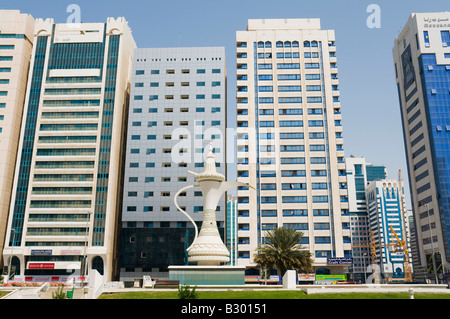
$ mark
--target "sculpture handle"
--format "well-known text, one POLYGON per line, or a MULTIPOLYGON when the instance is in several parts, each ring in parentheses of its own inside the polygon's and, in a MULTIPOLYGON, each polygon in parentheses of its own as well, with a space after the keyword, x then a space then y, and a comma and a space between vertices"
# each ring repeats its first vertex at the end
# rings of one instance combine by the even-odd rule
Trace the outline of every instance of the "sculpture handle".
MULTIPOLYGON (((176 194, 174 198, 174 203, 178 210, 182 212, 191 222, 194 226, 195 232, 195 236, 193 242, 192 242, 193 244, 198 236, 198 228, 195 222, 189 214, 180 207, 177 202, 177 198, 181 192, 191 188, 198 187, 198 185, 189 185, 179 190, 176 194)), ((188 252, 191 247, 192 245, 192 243, 191 246, 188 248, 187 247, 188 252)))

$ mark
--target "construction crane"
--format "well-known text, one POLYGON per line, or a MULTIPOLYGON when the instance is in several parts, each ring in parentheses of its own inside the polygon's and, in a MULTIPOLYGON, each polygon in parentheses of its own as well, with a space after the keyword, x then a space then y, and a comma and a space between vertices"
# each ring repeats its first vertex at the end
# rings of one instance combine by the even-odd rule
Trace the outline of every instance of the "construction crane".
POLYGON ((404 254, 405 279, 408 283, 412 281, 411 268, 409 262, 409 256, 407 247, 405 241, 401 241, 400 239, 391 226, 390 227, 390 231, 395 236, 396 242, 385 244, 375 244, 375 238, 373 230, 370 231, 371 235, 371 239, 369 243, 363 243, 356 245, 352 245, 352 248, 370 248, 371 253, 372 269, 373 274, 374 278, 374 285, 379 283, 378 269, 377 262, 377 257, 376 248, 392 247, 395 250, 400 247, 404 254))
POLYGON ((403 252, 404 256, 404 267, 405 279, 408 283, 412 281, 412 276, 411 267, 409 261, 409 254, 408 249, 406 244, 406 240, 402 241, 395 232, 392 226, 390 226, 390 230, 391 232, 394 236, 397 242, 395 244, 394 242, 394 247, 398 247, 399 249, 400 247, 403 252))
POLYGON ((371 238, 369 243, 363 243, 356 245, 352 245, 352 248, 370 248, 371 253, 372 269, 373 274, 374 278, 374 284, 378 284, 379 282, 378 270, 377 257, 376 248, 379 248, 392 246, 396 246, 398 244, 393 243, 387 244, 376 244, 375 241, 374 231, 370 230, 371 238))

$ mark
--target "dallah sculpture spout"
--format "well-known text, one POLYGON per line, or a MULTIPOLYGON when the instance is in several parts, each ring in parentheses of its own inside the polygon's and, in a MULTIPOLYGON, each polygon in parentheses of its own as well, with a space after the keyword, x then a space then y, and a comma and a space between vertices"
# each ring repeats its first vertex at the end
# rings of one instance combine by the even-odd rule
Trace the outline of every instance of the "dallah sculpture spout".
POLYGON ((215 159, 210 142, 209 151, 205 165, 205 169, 203 173, 188 172, 195 176, 196 185, 191 185, 183 188, 174 196, 174 202, 177 208, 194 224, 195 232, 195 237, 191 246, 187 248, 188 254, 188 261, 193 262, 197 262, 197 265, 218 265, 228 262, 230 253, 224 244, 221 238, 217 227, 216 218, 216 208, 220 199, 225 192, 233 187, 242 186, 252 187, 245 183, 225 181, 225 176, 216 171, 215 159), (185 211, 181 209, 177 202, 177 198, 180 193, 190 188, 200 187, 201 189, 204 201, 204 214, 200 233, 194 221, 185 211))

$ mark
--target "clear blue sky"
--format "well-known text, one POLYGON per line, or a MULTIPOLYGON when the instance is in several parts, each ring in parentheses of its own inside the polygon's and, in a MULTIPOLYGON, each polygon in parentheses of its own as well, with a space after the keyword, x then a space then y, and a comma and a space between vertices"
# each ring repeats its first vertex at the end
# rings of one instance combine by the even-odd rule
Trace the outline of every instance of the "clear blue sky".
POLYGON ((222 46, 226 47, 228 83, 228 126, 234 126, 235 118, 235 30, 245 30, 248 19, 269 18, 320 18, 322 29, 335 29, 336 39, 344 131, 344 143, 345 155, 364 156, 368 162, 386 165, 390 178, 397 178, 397 171, 401 169, 405 184, 405 193, 409 207, 409 192, 400 114, 394 74, 392 52, 394 40, 412 12, 428 12, 449 11, 450 5, 449 0, 389 0, 317 0, 313 1, 293 0, 170 0, 164 1, 142 0, 108 0, 73 1, 53 0, 1 0, 0 9, 17 9, 24 13, 30 13, 35 18, 54 18, 56 23, 65 23, 70 14, 66 12, 67 6, 73 3, 80 6, 82 22, 106 22, 107 17, 126 17, 132 30, 138 48, 190 46, 222 46), (366 21, 370 14, 366 8, 371 4, 377 4, 380 8, 381 28, 368 28, 366 21))

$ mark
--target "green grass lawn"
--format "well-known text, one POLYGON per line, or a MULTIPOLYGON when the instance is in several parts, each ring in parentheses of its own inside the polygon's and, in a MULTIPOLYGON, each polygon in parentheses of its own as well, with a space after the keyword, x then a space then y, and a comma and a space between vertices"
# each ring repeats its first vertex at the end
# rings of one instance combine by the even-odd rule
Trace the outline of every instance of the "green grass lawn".
MULTIPOLYGON (((344 293, 314 294, 308 295, 301 291, 199 291, 199 299, 409 299, 409 293, 344 293)), ((178 293, 175 289, 174 291, 160 291, 138 292, 131 292, 104 294, 99 297, 99 299, 178 299, 178 293)), ((450 294, 418 293, 414 294, 414 299, 450 299, 450 294)))

